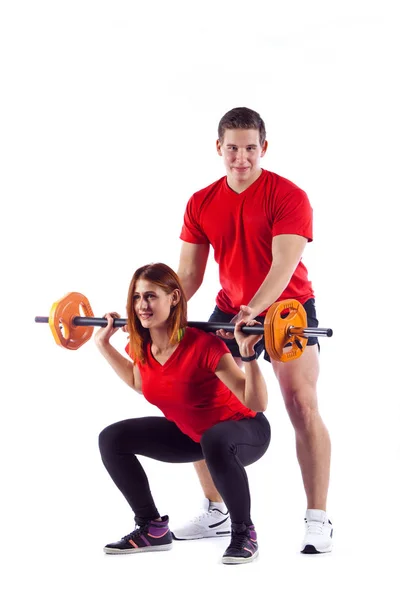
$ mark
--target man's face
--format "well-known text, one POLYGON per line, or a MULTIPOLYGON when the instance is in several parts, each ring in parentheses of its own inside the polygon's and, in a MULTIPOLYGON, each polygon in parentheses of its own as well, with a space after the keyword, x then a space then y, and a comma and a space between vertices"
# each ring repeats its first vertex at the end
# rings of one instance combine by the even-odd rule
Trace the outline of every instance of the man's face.
POLYGON ((267 142, 265 141, 262 147, 260 144, 259 131, 255 129, 227 129, 225 132, 223 142, 217 141, 217 152, 223 158, 228 178, 240 185, 256 179, 260 172, 260 160, 265 154, 267 147, 267 142))

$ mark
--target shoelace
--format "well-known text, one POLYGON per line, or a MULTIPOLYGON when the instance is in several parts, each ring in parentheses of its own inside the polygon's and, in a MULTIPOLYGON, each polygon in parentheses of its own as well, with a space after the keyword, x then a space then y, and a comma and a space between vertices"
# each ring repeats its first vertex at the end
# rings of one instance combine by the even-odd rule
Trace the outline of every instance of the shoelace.
POLYGON ((201 514, 191 519, 191 522, 195 523, 200 521, 212 514, 211 513, 214 511, 210 510, 206 511, 204 510, 201 514))
POLYGON ((229 548, 235 549, 238 550, 242 550, 244 545, 248 542, 249 538, 249 537, 245 532, 243 533, 237 533, 233 532, 232 535, 231 542, 229 546, 229 548))
POLYGON ((314 534, 323 534, 323 523, 319 521, 308 521, 306 520, 307 533, 314 534))
POLYGON ((129 539, 131 539, 140 535, 146 531, 146 526, 136 526, 135 530, 130 533, 122 538, 125 541, 129 541, 129 539))

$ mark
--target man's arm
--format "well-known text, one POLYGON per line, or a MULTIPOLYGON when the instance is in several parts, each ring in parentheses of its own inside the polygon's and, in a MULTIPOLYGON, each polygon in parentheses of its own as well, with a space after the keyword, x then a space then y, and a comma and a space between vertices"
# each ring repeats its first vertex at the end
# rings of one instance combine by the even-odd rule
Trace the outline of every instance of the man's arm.
POLYGON ((296 268, 301 259, 307 240, 305 237, 291 234, 283 234, 274 237, 272 243, 272 264, 269 272, 261 286, 248 304, 251 309, 251 315, 246 315, 246 318, 253 318, 262 313, 265 309, 276 301, 287 287, 296 268))
POLYGON ((179 265, 177 273, 182 285, 183 289, 188 300, 194 295, 199 288, 203 280, 209 253, 209 244, 194 244, 183 241, 181 251, 179 265))

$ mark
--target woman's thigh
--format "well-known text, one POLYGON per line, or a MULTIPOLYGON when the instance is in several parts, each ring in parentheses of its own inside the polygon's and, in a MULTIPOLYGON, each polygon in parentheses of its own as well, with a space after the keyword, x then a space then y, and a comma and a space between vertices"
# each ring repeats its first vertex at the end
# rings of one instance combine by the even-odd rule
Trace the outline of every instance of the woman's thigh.
POLYGON ((231 420, 219 423, 208 430, 203 436, 201 442, 206 459, 208 455, 228 452, 236 455, 243 465, 247 466, 259 460, 265 453, 270 443, 271 433, 269 422, 262 413, 258 413, 255 418, 243 419, 236 421, 231 420))
POLYGON ((101 452, 113 451, 117 453, 139 455, 166 462, 176 463, 193 462, 203 459, 202 447, 186 435, 172 422, 163 417, 145 417, 134 419, 128 419, 113 424, 105 428, 98 437, 101 452))

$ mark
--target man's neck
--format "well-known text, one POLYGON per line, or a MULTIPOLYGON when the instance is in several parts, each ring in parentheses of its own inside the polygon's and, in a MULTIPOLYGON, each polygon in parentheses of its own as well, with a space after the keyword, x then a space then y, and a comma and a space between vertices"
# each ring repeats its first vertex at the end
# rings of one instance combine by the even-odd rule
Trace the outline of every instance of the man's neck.
POLYGON ((246 190, 247 189, 260 177, 262 173, 262 169, 259 169, 254 175, 252 178, 242 183, 238 182, 234 179, 229 177, 229 175, 227 175, 227 183, 230 188, 235 192, 239 194, 246 190))

